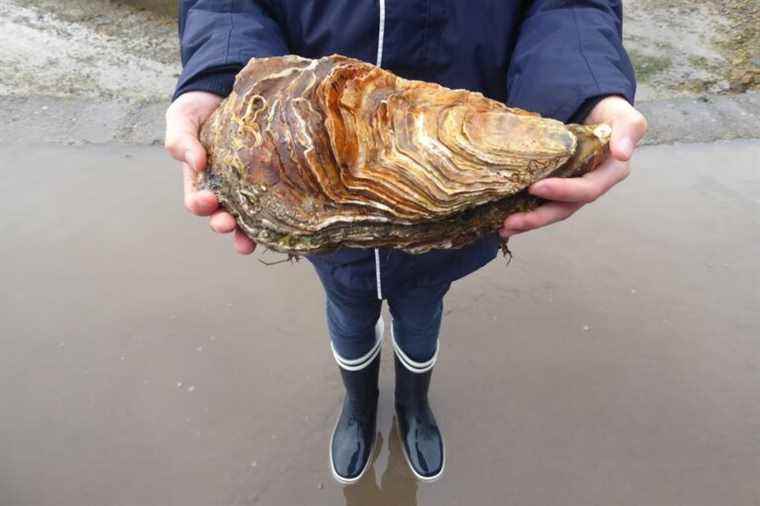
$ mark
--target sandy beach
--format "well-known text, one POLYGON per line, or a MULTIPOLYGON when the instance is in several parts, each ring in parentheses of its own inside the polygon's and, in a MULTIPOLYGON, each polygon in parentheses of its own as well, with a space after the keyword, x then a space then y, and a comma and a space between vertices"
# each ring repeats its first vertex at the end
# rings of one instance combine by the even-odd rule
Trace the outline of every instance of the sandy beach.
POLYGON ((284 504, 415 505, 454 504, 620 504, 756 505, 760 499, 760 312, 760 143, 754 140, 641 148, 631 178, 570 222, 514 239, 511 266, 500 259, 454 287, 447 301, 440 360, 431 396, 447 439, 449 458, 445 479, 432 486, 418 486, 407 472, 392 431, 392 363, 387 346, 381 376, 380 448, 371 473, 357 486, 341 489, 331 480, 327 463, 328 436, 338 410, 341 389, 326 337, 321 290, 308 262, 267 267, 250 257, 236 257, 229 243, 182 209, 178 169, 158 147, 108 145, 75 147, 27 144, 0 145, 2 202, 0 358, 0 503, 14 506, 284 504))

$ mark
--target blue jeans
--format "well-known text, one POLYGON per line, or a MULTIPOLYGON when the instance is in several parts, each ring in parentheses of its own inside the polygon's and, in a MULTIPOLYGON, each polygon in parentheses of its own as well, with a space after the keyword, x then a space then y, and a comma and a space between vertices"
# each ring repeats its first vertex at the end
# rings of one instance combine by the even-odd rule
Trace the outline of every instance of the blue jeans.
MULTIPOLYGON (((364 356, 371 350, 376 341, 374 330, 375 324, 380 315, 382 302, 377 297, 376 288, 358 287, 348 287, 338 282, 325 270, 316 268, 326 293, 326 311, 328 328, 335 350, 340 357, 351 360, 364 356)), ((417 362, 426 362, 432 358, 435 352, 443 313, 443 298, 451 286, 450 281, 438 284, 392 288, 384 292, 393 320, 393 330, 396 343, 407 356, 417 362)))

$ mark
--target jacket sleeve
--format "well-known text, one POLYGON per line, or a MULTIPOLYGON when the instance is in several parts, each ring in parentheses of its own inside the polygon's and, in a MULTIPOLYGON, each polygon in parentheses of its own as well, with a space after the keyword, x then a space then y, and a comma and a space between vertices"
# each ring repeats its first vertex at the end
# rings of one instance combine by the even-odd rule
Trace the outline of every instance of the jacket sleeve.
POLYGON ((246 0, 232 1, 206 0, 182 0, 179 9, 179 33, 183 68, 173 98, 189 91, 205 91, 225 96, 231 92, 235 76, 245 65, 251 57, 280 56, 289 52, 282 28, 275 19, 275 12, 267 0, 246 0))
POLYGON ((564 121, 582 121, 599 99, 611 95, 620 95, 633 104, 636 88, 634 71, 622 43, 622 6, 620 0, 536 0, 530 3, 523 19, 508 73, 508 104, 564 121))

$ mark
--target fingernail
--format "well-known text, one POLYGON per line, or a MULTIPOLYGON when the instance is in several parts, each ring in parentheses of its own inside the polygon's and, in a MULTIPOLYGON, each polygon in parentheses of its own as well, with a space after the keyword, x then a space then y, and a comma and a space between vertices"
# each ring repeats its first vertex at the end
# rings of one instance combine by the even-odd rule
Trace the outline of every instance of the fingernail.
POLYGON ((623 137, 618 143, 617 147, 618 149, 626 159, 630 158, 633 152, 634 146, 632 140, 627 137, 623 137))
POLYGON ((185 161, 190 167, 191 169, 195 170, 196 168, 195 162, 193 158, 193 155, 191 150, 187 150, 184 155, 185 161))
POLYGON ((543 193, 549 190, 550 186, 548 183, 544 182, 538 182, 533 185, 531 189, 531 193, 543 193))
POLYGON ((523 225, 523 221, 522 218, 518 217, 512 217, 507 220, 506 226, 510 229, 521 229, 523 225))

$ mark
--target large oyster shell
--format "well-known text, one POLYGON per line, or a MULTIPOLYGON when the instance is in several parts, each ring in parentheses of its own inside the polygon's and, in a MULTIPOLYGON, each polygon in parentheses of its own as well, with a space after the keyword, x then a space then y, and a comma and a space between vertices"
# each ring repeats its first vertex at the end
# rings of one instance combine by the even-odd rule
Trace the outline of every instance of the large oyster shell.
POLYGON ((594 168, 605 156, 610 130, 606 125, 588 126, 568 125, 485 98, 482 94, 401 78, 389 72, 357 60, 335 55, 315 60, 294 56, 254 59, 239 73, 233 91, 201 129, 201 140, 209 155, 208 169, 199 175, 197 186, 214 190, 223 206, 234 215, 240 228, 258 243, 280 252, 298 255, 332 250, 341 246, 362 247, 395 247, 414 253, 465 246, 487 232, 497 231, 507 214, 536 206, 540 200, 527 194, 525 187, 547 176, 576 176, 594 168))

